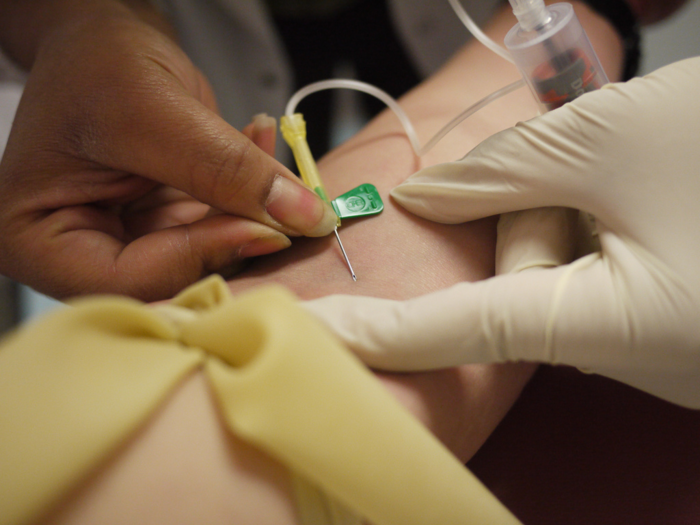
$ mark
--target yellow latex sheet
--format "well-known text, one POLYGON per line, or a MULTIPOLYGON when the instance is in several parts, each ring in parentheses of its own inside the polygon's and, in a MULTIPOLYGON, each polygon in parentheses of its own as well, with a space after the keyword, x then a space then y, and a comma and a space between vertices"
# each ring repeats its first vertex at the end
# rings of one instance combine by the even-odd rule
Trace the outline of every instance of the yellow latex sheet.
POLYGON ((186 374, 197 368, 205 369, 227 424, 234 433, 277 458, 298 477, 376 525, 515 524, 519 523, 460 463, 385 391, 369 371, 281 288, 263 288, 232 299, 223 280, 211 277, 187 290, 175 299, 168 315, 125 298, 94 298, 81 301, 21 330, 2 345, 0 359, 0 524, 27 524, 61 498, 143 424, 186 374))

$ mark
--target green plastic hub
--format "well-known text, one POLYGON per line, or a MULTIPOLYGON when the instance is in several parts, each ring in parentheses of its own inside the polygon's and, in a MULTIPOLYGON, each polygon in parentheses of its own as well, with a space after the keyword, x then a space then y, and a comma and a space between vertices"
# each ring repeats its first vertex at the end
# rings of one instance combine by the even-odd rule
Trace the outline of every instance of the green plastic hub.
POLYGON ((335 212, 341 219, 359 217, 373 215, 380 213, 384 207, 383 202, 375 186, 371 184, 367 183, 361 185, 350 191, 338 197, 331 203, 335 212))

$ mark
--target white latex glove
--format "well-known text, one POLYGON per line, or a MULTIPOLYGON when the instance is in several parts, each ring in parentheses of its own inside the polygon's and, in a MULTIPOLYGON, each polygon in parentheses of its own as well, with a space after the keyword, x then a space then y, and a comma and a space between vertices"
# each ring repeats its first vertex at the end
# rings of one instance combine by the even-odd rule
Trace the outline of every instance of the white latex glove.
MULTIPOLYGON (((648 76, 588 94, 552 112, 505 131, 483 142, 462 160, 421 170, 392 192, 395 199, 413 213, 439 222, 458 223, 515 210, 555 206, 580 209, 596 217, 602 251, 585 256, 569 265, 500 276, 476 283, 466 283, 405 302, 349 296, 333 296, 307 303, 308 308, 330 326, 369 366, 402 371, 442 368, 467 363, 526 361, 567 364, 608 376, 684 406, 700 408, 700 98, 700 57, 670 65, 648 76)), ((521 231, 519 240, 525 247, 530 240, 521 231)))

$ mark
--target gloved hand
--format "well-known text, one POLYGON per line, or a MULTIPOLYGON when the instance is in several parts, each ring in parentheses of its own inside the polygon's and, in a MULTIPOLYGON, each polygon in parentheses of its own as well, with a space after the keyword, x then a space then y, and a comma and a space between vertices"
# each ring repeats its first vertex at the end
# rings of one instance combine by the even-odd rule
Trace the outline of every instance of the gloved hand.
POLYGON ((87 2, 9 2, 1 7, 0 41, 31 69, 0 168, 0 272, 57 298, 90 293, 123 293, 147 300, 166 299, 206 274, 226 268, 242 258, 273 252, 290 246, 288 235, 327 235, 336 226, 334 211, 266 151, 265 140, 257 143, 252 128, 241 134, 218 115, 213 93, 204 76, 172 41, 117 1, 87 2), (224 213, 207 216, 210 205, 224 213), (11 13, 18 21, 3 20, 11 13), (20 20, 30 27, 21 32, 20 20))
MULTIPOLYGON (((476 283, 466 283, 405 302, 337 295, 307 303, 307 307, 322 319, 370 366, 391 370, 424 370, 470 363, 525 361, 566 364, 614 378, 667 400, 689 407, 700 408, 700 157, 700 99, 700 57, 670 65, 646 77, 590 93, 557 110, 505 131, 480 144, 462 160, 421 170, 393 191, 394 198, 411 212, 439 222, 458 223, 515 210, 555 206, 580 209, 596 217, 601 249, 568 265, 499 276, 476 283)), ((526 245, 529 238, 520 236, 520 243, 526 245)))

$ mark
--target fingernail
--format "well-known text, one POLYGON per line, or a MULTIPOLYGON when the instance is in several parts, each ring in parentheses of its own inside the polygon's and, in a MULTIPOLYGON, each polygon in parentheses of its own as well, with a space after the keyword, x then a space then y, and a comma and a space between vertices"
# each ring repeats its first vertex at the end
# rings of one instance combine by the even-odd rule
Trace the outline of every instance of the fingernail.
POLYGON ((251 138, 256 145, 263 151, 274 158, 276 142, 276 120, 272 117, 268 116, 263 113, 253 117, 253 123, 252 127, 251 138))
POLYGON ((265 113, 261 113, 253 116, 254 130, 255 133, 260 133, 260 132, 271 128, 276 130, 276 118, 269 116, 265 113))
POLYGON ((252 240, 241 247, 238 251, 238 257, 245 258, 254 257, 276 252, 289 247, 291 244, 291 240, 281 233, 276 232, 269 235, 252 240))
POLYGON ((312 237, 328 235, 336 228, 337 217, 330 205, 326 203, 312 191, 301 184, 278 174, 274 181, 266 203, 266 209, 269 215, 284 225, 301 234, 312 237))

